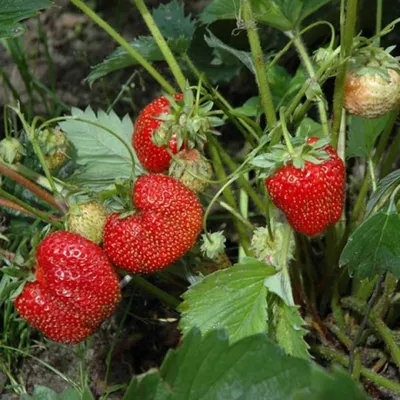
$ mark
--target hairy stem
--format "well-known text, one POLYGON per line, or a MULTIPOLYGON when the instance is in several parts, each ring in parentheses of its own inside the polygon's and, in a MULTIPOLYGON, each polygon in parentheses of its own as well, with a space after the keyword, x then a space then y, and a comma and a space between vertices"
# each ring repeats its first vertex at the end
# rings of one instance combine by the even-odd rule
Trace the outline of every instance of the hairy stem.
POLYGON ((106 31, 108 35, 114 39, 120 46, 124 48, 129 55, 136 61, 162 86, 164 90, 170 94, 174 94, 175 90, 154 67, 131 46, 129 44, 121 35, 106 22, 100 17, 81 0, 69 0, 82 11, 105 31, 106 31))
MULTIPOLYGON (((305 67, 310 78, 310 80, 316 80, 316 75, 311 60, 305 47, 303 42, 300 37, 296 36, 297 32, 285 32, 289 38, 294 40, 294 44, 296 48, 304 66, 305 67)), ((317 103, 319 113, 323 132, 325 137, 329 137, 329 126, 327 114, 323 100, 318 100, 317 103)))
MULTIPOLYGON (((378 385, 384 388, 386 388, 396 393, 400 393, 400 384, 396 382, 383 377, 376 373, 365 367, 360 367, 360 375, 366 378, 378 385)), ((349 358, 341 353, 337 351, 327 347, 320 345, 310 347, 313 352, 324 358, 338 363, 345 367, 349 367, 349 358)))
POLYGON ((33 207, 14 196, 7 192, 3 189, 0 188, 0 197, 2 197, 7 200, 24 209, 45 222, 49 223, 58 229, 63 229, 63 224, 59 222, 56 221, 46 213, 39 210, 33 207))
POLYGON ((275 108, 273 102, 265 67, 263 51, 262 50, 260 41, 255 24, 255 19, 252 11, 251 2, 247 0, 241 0, 241 7, 243 11, 243 16, 246 27, 252 55, 255 65, 258 87, 264 112, 266 116, 268 128, 269 128, 270 132, 277 122, 275 112, 275 108))
MULTIPOLYGON (((400 349, 397 344, 395 339, 391 331, 382 320, 378 317, 374 311, 371 311, 369 315, 369 320, 370 324, 376 331, 381 337, 389 349, 395 363, 400 369, 400 349)), ((354 311, 363 316, 365 315, 368 310, 364 304, 364 303, 352 297, 346 297, 348 298, 343 298, 341 302, 344 307, 349 308, 354 311)))
POLYGON ((380 290, 384 280, 384 274, 378 281, 375 286, 374 291, 369 301, 368 301, 363 319, 360 325, 349 352, 350 353, 349 362, 349 371, 352 375, 354 364, 354 354, 357 347, 358 343, 367 324, 370 314, 379 294, 380 290))
POLYGON ((345 18, 344 25, 342 25, 341 40, 341 52, 340 56, 342 62, 340 66, 336 77, 335 84, 333 104, 333 112, 334 116, 332 130, 332 139, 334 147, 336 147, 341 123, 341 118, 343 110, 344 89, 347 66, 347 58, 350 56, 352 48, 352 44, 355 31, 355 27, 357 19, 357 12, 358 0, 346 0, 346 10, 345 18))
POLYGON ((173 74, 178 85, 181 91, 184 91, 185 87, 185 78, 181 70, 179 65, 174 56, 167 43, 154 20, 151 14, 145 4, 143 0, 131 0, 136 6, 141 14, 145 22, 157 44, 173 74))
POLYGON ((11 169, 0 161, 0 174, 7 176, 26 188, 38 197, 40 198, 60 211, 64 211, 64 209, 56 200, 52 195, 31 181, 27 179, 17 172, 11 169))

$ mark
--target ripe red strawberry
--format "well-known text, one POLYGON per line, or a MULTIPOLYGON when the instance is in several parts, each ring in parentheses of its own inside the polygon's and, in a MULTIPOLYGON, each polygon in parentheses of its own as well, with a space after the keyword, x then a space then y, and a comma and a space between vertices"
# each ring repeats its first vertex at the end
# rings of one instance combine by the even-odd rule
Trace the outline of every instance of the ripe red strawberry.
POLYGON ((47 236, 39 245, 36 252, 37 263, 36 282, 27 285, 20 296, 16 300, 15 304, 22 317, 44 333, 48 337, 57 342, 75 343, 82 340, 95 331, 103 320, 109 317, 114 310, 121 297, 117 275, 100 247, 84 237, 70 232, 58 231, 47 236))
POLYGON ((48 295, 45 289, 43 289, 39 282, 33 282, 26 285, 21 295, 19 295, 15 301, 15 305, 21 316, 29 322, 33 326, 44 333, 45 336, 54 341, 62 343, 77 343, 84 340, 93 333, 94 329, 86 324, 84 320, 75 315, 67 308, 61 306, 53 300, 52 296, 48 295))
MULTIPOLYGON (((162 114, 171 112, 169 100, 166 97, 160 96, 144 108, 139 115, 136 121, 132 138, 132 144, 140 162, 144 168, 151 172, 162 172, 167 170, 170 164, 171 158, 166 149, 153 143, 153 133, 159 128, 163 121, 157 118, 162 114)), ((168 146, 174 155, 179 151, 176 138, 173 136, 169 142, 168 146)), ((183 94, 177 94, 173 97, 177 100, 183 99, 183 94)))
POLYGON ((120 218, 120 214, 113 214, 108 217, 103 234, 103 246, 106 253, 112 262, 119 267, 137 273, 149 273, 163 269, 184 255, 194 244, 198 235, 201 231, 203 211, 200 203, 195 194, 181 183, 172 177, 155 174, 140 176, 135 183, 133 191, 133 203, 136 208, 136 213, 125 218, 120 218))
MULTIPOLYGON (((324 231, 328 225, 336 223, 339 219, 343 209, 345 194, 345 165, 331 145, 326 145, 321 149, 325 154, 326 158, 318 163, 305 160, 303 168, 296 168, 291 162, 279 169, 271 176, 265 180, 266 186, 273 203, 282 210, 291 226, 297 231, 310 236, 318 235, 324 231)), ((314 137, 309 139, 307 143, 312 145, 319 139, 314 137)))

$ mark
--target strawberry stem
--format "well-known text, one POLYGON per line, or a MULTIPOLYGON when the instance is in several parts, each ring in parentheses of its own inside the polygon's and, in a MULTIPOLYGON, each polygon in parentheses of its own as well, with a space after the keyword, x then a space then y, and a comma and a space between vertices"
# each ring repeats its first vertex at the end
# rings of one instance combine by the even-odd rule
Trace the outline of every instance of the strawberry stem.
POLYGON ((341 21, 343 21, 341 27, 341 44, 342 42, 340 58, 341 62, 335 82, 333 105, 333 114, 334 116, 332 130, 332 146, 336 149, 341 123, 341 119, 343 110, 344 90, 347 67, 347 62, 348 58, 351 54, 356 21, 357 21, 357 12, 358 0, 341 0, 341 21))
POLYGON ((106 22, 100 17, 90 8, 80 0, 70 0, 74 5, 82 11, 105 31, 110 36, 136 61, 161 85, 164 90, 170 94, 174 94, 176 91, 160 73, 143 57, 114 29, 106 22))
POLYGON ((147 292, 153 295, 159 299, 164 303, 175 310, 179 305, 180 301, 166 292, 151 283, 139 275, 134 274, 130 274, 129 276, 134 284, 145 290, 147 292))
MULTIPOLYGON (((345 355, 338 351, 321 345, 312 345, 311 348, 312 352, 317 354, 321 357, 330 360, 343 366, 344 367, 348 367, 349 363, 349 358, 345 355)), ((388 379, 376 373, 365 367, 360 367, 360 374, 364 377, 373 382, 379 386, 386 388, 396 393, 400 393, 400 384, 394 381, 388 379)))
POLYGON ((40 198, 49 204, 61 211, 64 211, 64 209, 51 194, 46 191, 31 181, 27 179, 1 162, 0 163, 0 174, 7 176, 26 188, 40 198))
POLYGON ((285 114, 285 107, 281 107, 279 113, 282 130, 286 146, 291 157, 293 158, 294 156, 294 149, 291 142, 290 135, 290 134, 287 128, 285 114))
POLYGON ((381 32, 382 28, 382 22, 383 4, 383 0, 377 0, 376 20, 376 36, 377 34, 376 42, 376 46, 379 47, 380 45, 380 37, 378 34, 381 32))
POLYGON ((131 0, 136 6, 143 18, 152 35, 164 57, 165 60, 170 68, 181 91, 184 91, 185 87, 185 78, 180 68, 178 63, 175 58, 167 43, 154 20, 151 14, 145 4, 143 0, 131 0))
POLYGON ((0 196, 1 196, 7 200, 24 209, 45 222, 49 223, 58 229, 63 229, 63 224, 59 222, 56 221, 46 213, 39 210, 33 207, 14 196, 7 192, 3 189, 0 188, 0 196))
POLYGON ((258 34, 255 20, 252 9, 251 2, 248 0, 240 0, 240 6, 243 11, 243 17, 246 27, 247 33, 252 55, 254 62, 256 71, 257 83, 261 99, 261 101, 267 121, 268 128, 271 132, 277 121, 269 83, 267 77, 264 60, 264 56, 258 34))
MULTIPOLYGON (((308 73, 311 80, 316 80, 316 76, 315 71, 310 58, 305 47, 303 42, 299 36, 294 34, 298 33, 289 31, 285 34, 290 38, 294 40, 294 44, 299 54, 301 60, 308 73)), ((317 102, 321 123, 324 134, 325 137, 329 137, 329 127, 327 114, 324 103, 323 101, 318 99, 317 102)))

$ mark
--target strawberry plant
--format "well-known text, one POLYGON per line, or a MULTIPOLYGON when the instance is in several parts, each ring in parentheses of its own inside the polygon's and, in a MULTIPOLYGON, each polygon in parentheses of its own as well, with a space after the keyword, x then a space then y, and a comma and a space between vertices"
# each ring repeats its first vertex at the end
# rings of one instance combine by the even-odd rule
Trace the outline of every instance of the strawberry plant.
POLYGON ((0 327, 0 393, 12 391, 24 399, 246 399, 393 399, 400 394, 400 315, 399 308, 400 248, 400 180, 399 159, 400 63, 393 33, 398 31, 399 18, 388 19, 397 9, 392 3, 375 0, 375 26, 364 25, 361 0, 211 0, 189 12, 190 3, 176 0, 150 7, 142 0, 132 0, 127 6, 149 31, 128 43, 95 4, 70 0, 70 7, 114 41, 116 48, 102 61, 92 66, 84 90, 94 90, 109 80, 134 72, 112 102, 103 107, 66 105, 32 75, 20 47, 26 19, 53 5, 44 0, 4 1, 0 6, 0 39, 16 61, 27 91, 28 101, 18 94, 3 68, 0 74, 13 96, 3 106, 4 133, 0 138, 0 327), (23 371, 31 360, 65 381, 61 391, 49 384, 29 384, 23 371), (62 350, 73 356, 80 372, 72 378, 41 357, 40 350, 58 355, 62 350), (47 107, 35 110, 37 93, 47 107), (124 379, 116 379, 111 372, 124 370, 124 379))

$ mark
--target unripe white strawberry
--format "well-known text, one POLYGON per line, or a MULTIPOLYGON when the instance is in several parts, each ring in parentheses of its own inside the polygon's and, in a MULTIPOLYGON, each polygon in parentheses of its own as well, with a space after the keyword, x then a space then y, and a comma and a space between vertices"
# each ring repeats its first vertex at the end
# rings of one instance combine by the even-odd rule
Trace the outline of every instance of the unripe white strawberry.
POLYGON ((107 217, 106 209, 98 202, 93 200, 88 202, 71 207, 67 220, 68 231, 79 234, 99 245, 102 241, 103 230, 107 217))

